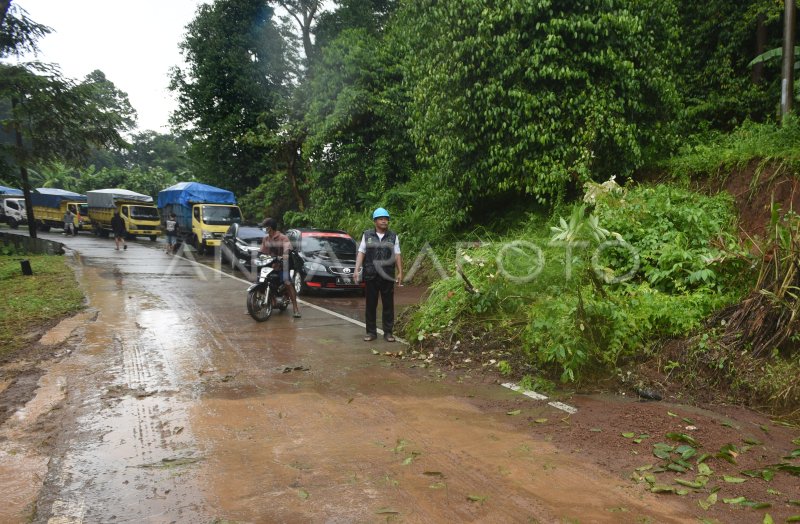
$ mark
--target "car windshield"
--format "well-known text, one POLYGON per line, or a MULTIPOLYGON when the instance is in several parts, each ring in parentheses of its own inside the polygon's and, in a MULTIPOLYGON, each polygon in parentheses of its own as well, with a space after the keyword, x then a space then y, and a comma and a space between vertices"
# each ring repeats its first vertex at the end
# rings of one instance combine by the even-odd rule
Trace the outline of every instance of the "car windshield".
POLYGON ((259 246, 266 233, 259 228, 246 226, 248 227, 239 227, 236 233, 237 241, 244 243, 250 246, 259 246))
POLYGON ((203 206, 203 223, 210 225, 228 225, 232 223, 241 221, 241 214, 238 207, 230 206, 203 206))
POLYGON ((130 217, 134 219, 155 220, 159 219, 158 211, 156 207, 136 206, 130 206, 130 217))
POLYGON ((303 235, 302 240, 302 251, 308 253, 319 252, 323 251, 329 253, 334 253, 337 255, 347 255, 354 256, 356 252, 356 245, 354 240, 347 236, 341 236, 337 235, 303 235))

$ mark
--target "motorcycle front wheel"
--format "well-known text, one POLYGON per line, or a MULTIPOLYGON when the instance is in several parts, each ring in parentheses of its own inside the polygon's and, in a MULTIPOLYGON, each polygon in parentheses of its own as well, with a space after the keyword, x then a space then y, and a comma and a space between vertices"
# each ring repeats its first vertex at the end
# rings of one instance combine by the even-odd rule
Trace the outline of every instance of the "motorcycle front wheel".
POLYGON ((268 320, 272 313, 273 308, 271 299, 269 286, 263 286, 250 291, 247 298, 247 306, 248 312, 254 320, 261 322, 268 320))

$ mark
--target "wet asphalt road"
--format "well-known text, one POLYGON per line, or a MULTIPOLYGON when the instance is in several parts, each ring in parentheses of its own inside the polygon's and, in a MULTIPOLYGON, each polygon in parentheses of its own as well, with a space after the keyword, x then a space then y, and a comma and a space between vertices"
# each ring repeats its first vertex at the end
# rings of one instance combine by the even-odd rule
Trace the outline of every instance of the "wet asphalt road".
MULTIPOLYGON (((315 296, 302 305, 302 319, 276 313, 267 323, 256 323, 246 314, 245 299, 246 281, 209 258, 169 256, 147 239, 129 243, 128 251, 115 251, 113 241, 84 235, 69 239, 52 233, 40 236, 64 242, 69 247, 92 314, 73 333, 74 352, 51 367, 41 383, 55 385, 41 393, 59 404, 61 425, 32 520, 41 523, 128 522, 562 522, 566 519, 582 522, 685 522, 690 518, 670 502, 639 491, 624 480, 611 477, 508 424, 505 411, 489 412, 477 408, 472 398, 506 400, 518 394, 465 376, 461 384, 441 381, 439 370, 413 368, 382 353, 404 349, 400 344, 362 343, 363 328, 347 319, 361 319, 362 298, 354 296, 315 296), (625 506, 629 513, 610 513, 609 508, 625 506)), ((403 288, 398 301, 404 304, 419 299, 419 290, 403 288)), ((561 417, 565 414, 541 404, 543 416, 561 417)))

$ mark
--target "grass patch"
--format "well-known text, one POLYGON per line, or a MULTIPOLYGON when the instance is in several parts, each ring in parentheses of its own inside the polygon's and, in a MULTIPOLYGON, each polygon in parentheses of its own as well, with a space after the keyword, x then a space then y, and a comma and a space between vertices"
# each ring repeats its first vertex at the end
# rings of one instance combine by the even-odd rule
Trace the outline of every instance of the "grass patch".
POLYGON ((46 322, 59 318, 79 310, 83 307, 84 297, 75 279, 72 269, 68 267, 62 255, 23 255, 0 256, 0 295, 3 299, 0 303, 0 357, 14 353, 29 343, 27 334, 46 322), (24 259, 29 259, 34 273, 31 277, 22 275, 20 261, 24 259))
POLYGON ((696 176, 719 176, 736 168, 740 168, 757 159, 765 163, 774 161, 786 166, 794 174, 800 173, 800 122, 793 116, 782 126, 772 123, 761 123, 746 122, 730 134, 714 134, 695 141, 691 144, 684 146, 674 157, 667 161, 665 167, 674 178, 686 180, 696 176))

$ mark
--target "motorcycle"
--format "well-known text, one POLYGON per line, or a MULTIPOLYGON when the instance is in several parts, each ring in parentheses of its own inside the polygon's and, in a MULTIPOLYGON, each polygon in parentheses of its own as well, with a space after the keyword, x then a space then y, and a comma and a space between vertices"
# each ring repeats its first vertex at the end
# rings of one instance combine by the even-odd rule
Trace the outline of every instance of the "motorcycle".
POLYGON ((282 311, 286 310, 291 302, 286 286, 281 277, 280 263, 282 263, 281 258, 262 255, 254 261, 259 274, 256 282, 248 288, 247 305, 248 312, 255 321, 263 322, 269 319, 275 307, 282 311))

